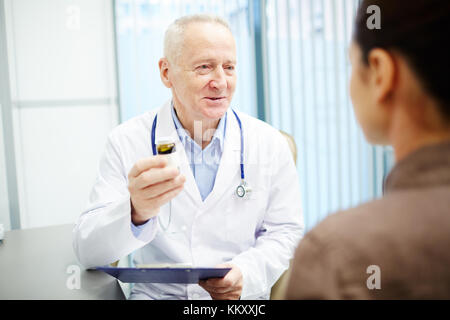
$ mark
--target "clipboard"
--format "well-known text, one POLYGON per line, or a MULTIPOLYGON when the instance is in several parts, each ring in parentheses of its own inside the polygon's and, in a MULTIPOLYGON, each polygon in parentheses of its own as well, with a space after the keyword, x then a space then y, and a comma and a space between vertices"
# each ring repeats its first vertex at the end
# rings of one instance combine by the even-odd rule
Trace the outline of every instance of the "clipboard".
POLYGON ((182 268, 178 267, 174 268, 169 267, 163 268, 130 268, 108 267, 98 267, 93 270, 98 270, 109 274, 124 283, 168 283, 191 284, 197 284, 201 280, 206 280, 212 278, 223 278, 232 268, 195 268, 191 267, 187 268, 182 268))

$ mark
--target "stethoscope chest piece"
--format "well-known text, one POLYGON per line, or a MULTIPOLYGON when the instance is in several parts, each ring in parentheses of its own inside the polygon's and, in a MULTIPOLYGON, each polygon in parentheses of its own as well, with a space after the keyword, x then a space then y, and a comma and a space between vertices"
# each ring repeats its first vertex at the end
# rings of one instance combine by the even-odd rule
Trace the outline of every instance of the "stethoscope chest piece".
POLYGON ((236 189, 236 194, 239 198, 243 198, 247 197, 251 194, 252 190, 243 179, 241 183, 236 189))

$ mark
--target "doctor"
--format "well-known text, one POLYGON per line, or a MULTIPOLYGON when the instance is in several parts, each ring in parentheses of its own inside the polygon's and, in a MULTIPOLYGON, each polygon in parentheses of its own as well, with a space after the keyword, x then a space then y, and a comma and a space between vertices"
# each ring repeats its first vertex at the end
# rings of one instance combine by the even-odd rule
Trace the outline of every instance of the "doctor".
POLYGON ((156 111, 149 112, 121 124, 110 134, 99 167, 98 177, 91 194, 87 210, 82 213, 74 230, 74 248, 80 262, 87 268, 109 264, 134 252, 134 264, 179 263, 202 267, 232 267, 231 271, 222 279, 212 279, 195 284, 135 284, 130 299, 268 299, 272 286, 288 266, 294 250, 303 233, 303 225, 298 177, 287 143, 278 131, 264 123, 230 108, 236 82, 236 51, 235 42, 227 23, 217 17, 206 15, 194 15, 178 19, 168 29, 165 36, 164 57, 159 62, 161 79, 165 86, 171 89, 172 99, 156 111), (154 155, 154 144, 160 137, 172 137, 176 142, 176 149, 181 161, 180 170, 168 165, 165 156, 154 155), (244 195, 236 191, 243 182, 252 190, 244 195))

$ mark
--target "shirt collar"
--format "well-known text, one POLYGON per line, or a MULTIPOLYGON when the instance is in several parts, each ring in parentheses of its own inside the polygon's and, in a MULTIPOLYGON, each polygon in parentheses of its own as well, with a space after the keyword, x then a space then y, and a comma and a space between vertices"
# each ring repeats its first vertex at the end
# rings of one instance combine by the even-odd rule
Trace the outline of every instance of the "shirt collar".
MULTIPOLYGON (((217 128, 212 138, 211 143, 218 141, 220 148, 221 152, 223 152, 225 135, 226 131, 227 113, 220 119, 220 120, 217 128)), ((172 102, 171 112, 174 123, 176 129, 180 139, 184 146, 188 142, 186 141, 194 142, 193 140, 186 131, 186 130, 181 123, 176 113, 172 102)))

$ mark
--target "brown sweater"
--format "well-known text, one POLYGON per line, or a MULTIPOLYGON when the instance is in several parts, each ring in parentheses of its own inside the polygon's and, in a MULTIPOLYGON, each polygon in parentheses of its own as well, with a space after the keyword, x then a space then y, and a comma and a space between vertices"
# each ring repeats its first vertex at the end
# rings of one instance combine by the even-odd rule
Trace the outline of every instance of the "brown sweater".
MULTIPOLYGON (((288 299, 450 299, 450 142, 420 149, 398 163, 389 175, 385 183, 385 196, 381 199, 330 216, 306 235, 297 248, 286 295, 288 299), (376 276, 371 269, 369 274, 366 269, 373 264, 379 267, 380 289, 369 289, 367 283, 369 277, 376 276)), ((372 277, 369 282, 375 284, 372 277)))

